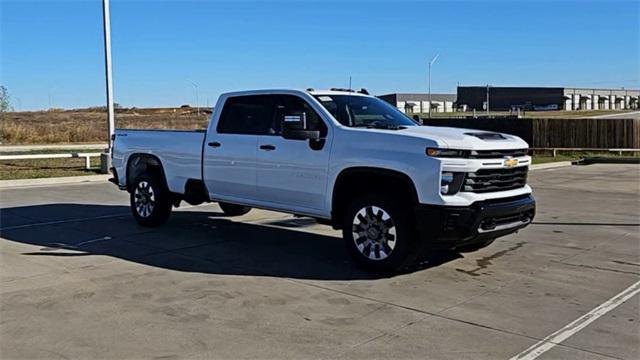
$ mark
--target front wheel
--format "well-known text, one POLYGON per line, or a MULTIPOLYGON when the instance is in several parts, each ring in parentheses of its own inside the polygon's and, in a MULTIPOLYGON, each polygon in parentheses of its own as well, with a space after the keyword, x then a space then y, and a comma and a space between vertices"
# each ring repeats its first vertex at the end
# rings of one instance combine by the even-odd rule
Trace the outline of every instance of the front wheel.
POLYGON ((420 252, 419 241, 409 206, 403 206, 403 202, 384 196, 367 195, 356 199, 350 204, 345 214, 343 222, 343 237, 349 252, 356 262, 365 268, 377 272, 396 272, 402 270, 412 264, 420 252))
POLYGON ((135 179, 130 194, 130 206, 134 217, 138 224, 147 227, 155 227, 166 223, 170 215, 172 208, 170 193, 162 181, 158 176, 151 174, 142 174, 135 179))

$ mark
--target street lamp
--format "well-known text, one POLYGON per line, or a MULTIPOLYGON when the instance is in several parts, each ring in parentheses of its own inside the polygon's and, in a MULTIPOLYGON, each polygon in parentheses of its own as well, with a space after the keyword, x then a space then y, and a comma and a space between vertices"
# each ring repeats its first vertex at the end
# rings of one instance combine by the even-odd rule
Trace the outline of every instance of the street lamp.
POLYGON ((199 102, 198 95, 198 87, 197 83, 194 82, 190 80, 188 80, 194 87, 195 90, 196 102, 195 104, 197 109, 197 115, 199 116, 200 114, 198 102, 199 102))
POLYGON ((112 73, 111 50, 110 19, 110 13, 109 0, 103 0, 103 24, 104 38, 105 60, 106 90, 108 122, 108 148, 106 153, 101 154, 101 169, 102 173, 108 173, 109 169, 111 166, 111 159, 110 155, 112 151, 113 143, 113 137, 115 129, 114 118, 113 92, 112 87, 112 73))
POLYGON ((438 54, 433 57, 429 63, 428 70, 428 88, 429 110, 428 114, 429 120, 431 117, 431 110, 432 106, 431 95, 431 70, 432 66, 438 58, 440 54, 438 54))
POLYGON ((489 98, 490 92, 490 86, 488 83, 486 86, 486 115, 489 116, 490 108, 489 98))

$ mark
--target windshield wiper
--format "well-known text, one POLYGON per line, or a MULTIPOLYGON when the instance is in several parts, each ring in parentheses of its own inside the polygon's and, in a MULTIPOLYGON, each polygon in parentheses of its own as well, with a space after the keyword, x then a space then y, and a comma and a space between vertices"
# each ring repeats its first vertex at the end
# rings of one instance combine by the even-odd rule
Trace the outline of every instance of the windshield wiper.
POLYGON ((361 127, 377 129, 398 130, 406 129, 406 127, 404 126, 392 124, 357 124, 352 126, 353 127, 361 127))

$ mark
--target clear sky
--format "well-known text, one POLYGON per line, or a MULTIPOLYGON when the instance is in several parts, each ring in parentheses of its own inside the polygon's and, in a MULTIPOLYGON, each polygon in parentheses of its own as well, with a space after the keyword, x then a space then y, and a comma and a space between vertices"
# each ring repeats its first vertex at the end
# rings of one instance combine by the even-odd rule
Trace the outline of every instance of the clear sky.
MULTIPOLYGON (((375 94, 397 92, 426 92, 427 62, 434 54, 441 54, 432 72, 432 92, 455 92, 456 85, 518 85, 640 88, 639 1, 475 1, 471 2, 343 1, 324 2, 301 1, 276 2, 272 1, 132 1, 112 0, 112 45, 115 101, 125 106, 172 106, 195 103, 195 92, 191 81, 198 83, 200 106, 213 105, 221 92, 244 89, 283 87, 308 88, 347 87, 350 74, 355 88, 365 87, 375 94)), ((101 0, 71 1, 0 1, 0 83, 8 88, 17 109, 76 108, 105 104, 101 0)))

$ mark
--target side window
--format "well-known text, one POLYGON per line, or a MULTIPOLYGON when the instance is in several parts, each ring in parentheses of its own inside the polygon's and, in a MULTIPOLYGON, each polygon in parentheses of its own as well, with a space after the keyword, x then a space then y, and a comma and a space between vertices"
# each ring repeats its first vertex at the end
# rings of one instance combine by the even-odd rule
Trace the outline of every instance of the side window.
POLYGON ((281 120, 285 113, 298 112, 305 112, 306 114, 307 124, 308 130, 319 130, 322 138, 327 136, 327 126, 313 108, 303 99, 297 96, 291 95, 279 95, 274 97, 274 112, 272 122, 268 134, 280 134, 281 128, 281 120))
POLYGON ((271 126, 272 114, 272 96, 252 95, 254 96, 245 96, 229 97, 225 103, 217 128, 217 133, 242 134, 266 134, 271 126))

